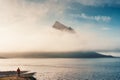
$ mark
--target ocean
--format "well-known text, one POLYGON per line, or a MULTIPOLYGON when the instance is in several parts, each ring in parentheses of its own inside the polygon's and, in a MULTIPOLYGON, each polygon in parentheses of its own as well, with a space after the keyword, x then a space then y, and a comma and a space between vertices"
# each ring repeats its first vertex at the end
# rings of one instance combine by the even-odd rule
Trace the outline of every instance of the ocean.
POLYGON ((20 59, 14 58, 16 59, 0 59, 0 71, 17 71, 15 70, 19 67, 22 70, 27 70, 31 72, 38 72, 35 75, 35 76, 37 79, 38 80, 120 80, 120 58, 101 58, 83 59, 65 58, 51 58, 33 59, 32 58, 26 59, 18 58, 20 59))

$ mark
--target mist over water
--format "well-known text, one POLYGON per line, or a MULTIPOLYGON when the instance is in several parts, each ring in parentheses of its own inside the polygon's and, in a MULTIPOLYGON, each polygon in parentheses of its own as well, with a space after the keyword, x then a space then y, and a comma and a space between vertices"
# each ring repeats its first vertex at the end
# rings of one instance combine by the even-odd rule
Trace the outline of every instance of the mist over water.
MULTIPOLYGON (((76 33, 74 34, 66 32, 63 32, 55 29, 50 26, 49 28, 42 28, 39 30, 35 32, 29 33, 30 32, 28 29, 28 33, 22 34, 22 32, 13 32, 8 34, 8 33, 1 39, 0 46, 1 47, 0 51, 4 53, 18 53, 18 54, 23 52, 62 52, 79 51, 89 51, 110 50, 115 48, 117 46, 113 43, 114 44, 110 44, 113 42, 111 40, 107 41, 107 39, 103 39, 89 32, 90 33, 83 32, 85 33, 76 30, 76 33), (105 43, 103 42, 108 41, 105 43)), ((4 32, 3 34, 5 34, 4 32)))
MULTIPOLYGON (((72 26, 62 19, 65 15, 63 15, 63 14, 65 8, 66 7, 61 7, 61 5, 60 3, 58 6, 54 1, 49 0, 51 1, 44 2, 43 4, 38 3, 30 2, 26 0, 19 0, 21 1, 15 0, 11 0, 13 1, 7 0, 3 0, 1 1, 0 2, 0 8, 1 6, 0 13, 1 11, 0 18, 1 18, 0 23, 0 34, 1 38, 0 43, 0 50, 1 54, 10 53, 29 52, 60 52, 79 51, 95 51, 108 50, 119 49, 119 40, 113 39, 114 38, 103 36, 105 35, 100 36, 95 32, 93 32, 88 29, 81 29, 82 26, 83 27, 89 27, 88 25, 84 26, 82 25, 78 26, 81 27, 79 28, 74 25, 72 26), (76 32, 76 34, 72 34, 53 29, 52 27, 54 23, 57 20, 59 20, 63 22, 66 26, 71 26, 76 32), (58 13, 54 15, 55 17, 51 19, 50 16, 52 16, 53 13, 58 13), (51 4, 55 4, 53 5, 51 7, 51 4), (58 16, 62 18, 60 19, 58 17, 58 16), (57 5, 57 8, 55 6, 57 5), (63 12, 61 12, 59 11, 63 11, 63 12)), ((68 5, 66 4, 62 4, 62 5, 68 5)))

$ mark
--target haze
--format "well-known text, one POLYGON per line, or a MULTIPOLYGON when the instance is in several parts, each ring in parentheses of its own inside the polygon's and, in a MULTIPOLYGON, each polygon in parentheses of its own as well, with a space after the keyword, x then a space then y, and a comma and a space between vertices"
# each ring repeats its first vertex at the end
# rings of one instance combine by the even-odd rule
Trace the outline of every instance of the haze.
MULTIPOLYGON (((110 20, 112 22, 113 17, 107 16, 99 16, 99 17, 95 15, 90 16, 82 13, 80 13, 81 15, 75 14, 77 15, 73 14, 71 15, 68 9, 74 9, 74 7, 71 7, 71 0, 67 2, 63 3, 64 1, 57 2, 57 0, 47 0, 43 1, 31 0, 0 0, 0 49, 1 55, 2 53, 23 52, 58 52, 81 51, 109 51, 111 50, 120 49, 120 39, 118 36, 118 31, 114 31, 118 29, 113 29, 113 27, 109 27, 110 20), (63 32, 53 29, 52 26, 56 20, 59 21, 68 26, 71 26, 77 32, 76 34, 72 34, 65 32, 63 32), (78 17, 86 20, 75 20, 73 17, 77 16, 80 16, 78 17), (86 19, 96 21, 98 22, 94 23, 87 21, 86 19), (67 16, 68 12, 71 16, 67 16)), ((86 5, 81 3, 81 4, 86 6, 86 5)))

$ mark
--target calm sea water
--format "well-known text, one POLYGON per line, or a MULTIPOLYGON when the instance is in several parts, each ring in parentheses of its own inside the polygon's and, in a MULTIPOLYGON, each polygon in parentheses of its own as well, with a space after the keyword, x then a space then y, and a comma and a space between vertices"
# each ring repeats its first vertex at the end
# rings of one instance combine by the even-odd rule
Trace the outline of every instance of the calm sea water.
POLYGON ((22 70, 27 70, 33 72, 37 72, 35 76, 37 79, 38 80, 120 80, 120 58, 103 58, 85 59, 60 59, 57 58, 53 59, 0 59, 0 71, 16 70, 19 66, 21 69, 22 70))

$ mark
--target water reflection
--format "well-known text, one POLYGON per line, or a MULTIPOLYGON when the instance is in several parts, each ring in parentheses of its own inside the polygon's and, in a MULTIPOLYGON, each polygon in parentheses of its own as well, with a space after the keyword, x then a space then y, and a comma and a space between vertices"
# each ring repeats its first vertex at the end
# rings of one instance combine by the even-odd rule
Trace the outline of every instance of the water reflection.
POLYGON ((119 78, 120 74, 118 73, 120 73, 119 69, 120 65, 120 59, 104 58, 99 59, 95 58, 97 59, 0 59, 0 65, 1 63, 0 69, 1 71, 16 70, 19 66, 21 69, 22 70, 26 70, 38 73, 34 76, 36 76, 38 80, 86 80, 84 79, 93 80, 102 80, 100 79, 109 80, 113 80, 117 78, 119 78))

